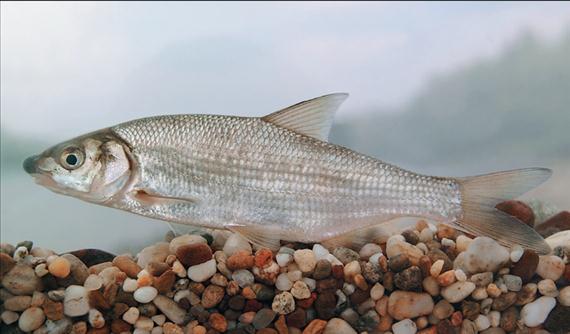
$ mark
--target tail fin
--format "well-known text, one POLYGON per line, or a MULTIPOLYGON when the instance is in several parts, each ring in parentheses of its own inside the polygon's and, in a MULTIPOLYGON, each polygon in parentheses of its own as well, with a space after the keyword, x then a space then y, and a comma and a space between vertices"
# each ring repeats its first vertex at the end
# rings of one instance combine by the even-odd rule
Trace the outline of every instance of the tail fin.
POLYGON ((535 230, 511 216, 495 208, 496 204, 508 199, 514 198, 541 184, 549 178, 552 173, 550 169, 542 168, 528 168, 494 173, 458 179, 462 197, 463 219, 456 223, 459 228, 476 235, 483 235, 491 237, 506 246, 518 245, 534 250, 540 254, 546 254, 551 251, 549 246, 535 230))

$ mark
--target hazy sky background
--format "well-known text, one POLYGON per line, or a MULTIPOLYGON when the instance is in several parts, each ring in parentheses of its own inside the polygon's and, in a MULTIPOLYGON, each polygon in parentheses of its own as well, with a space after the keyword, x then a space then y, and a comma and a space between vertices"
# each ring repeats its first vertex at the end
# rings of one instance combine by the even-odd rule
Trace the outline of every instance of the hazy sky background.
POLYGON ((570 3, 357 3, 353 2, 277 3, 188 3, 179 2, 54 3, 1 2, 1 89, 2 127, 18 134, 55 140, 63 139, 130 119, 150 115, 172 113, 216 113, 258 116, 311 97, 338 91, 350 92, 351 97, 338 115, 342 119, 354 113, 399 106, 417 92, 428 76, 494 55, 526 29, 545 39, 555 39, 570 23, 570 3))

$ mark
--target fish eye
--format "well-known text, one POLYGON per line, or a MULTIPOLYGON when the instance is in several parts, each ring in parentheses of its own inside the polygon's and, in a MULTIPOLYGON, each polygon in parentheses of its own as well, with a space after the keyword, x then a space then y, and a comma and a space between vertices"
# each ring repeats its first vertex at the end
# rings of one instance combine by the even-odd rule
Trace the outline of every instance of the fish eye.
POLYGON ((60 158, 61 165, 65 168, 69 170, 73 170, 79 168, 83 163, 84 159, 84 155, 82 151, 78 148, 74 147, 69 148, 65 149, 60 158))

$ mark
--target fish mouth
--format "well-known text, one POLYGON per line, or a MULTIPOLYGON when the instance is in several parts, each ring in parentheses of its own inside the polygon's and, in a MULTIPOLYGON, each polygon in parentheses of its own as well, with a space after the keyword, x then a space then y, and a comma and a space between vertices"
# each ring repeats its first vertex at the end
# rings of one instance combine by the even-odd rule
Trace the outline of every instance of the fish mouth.
POLYGON ((39 174, 38 168, 37 167, 37 163, 39 159, 39 155, 34 155, 27 158, 23 161, 23 168, 29 175, 39 174))

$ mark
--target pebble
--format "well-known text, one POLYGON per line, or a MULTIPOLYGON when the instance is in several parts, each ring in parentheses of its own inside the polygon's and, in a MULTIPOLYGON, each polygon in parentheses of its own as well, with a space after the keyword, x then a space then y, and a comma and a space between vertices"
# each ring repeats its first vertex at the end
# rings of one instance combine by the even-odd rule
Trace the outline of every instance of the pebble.
POLYGON ((456 240, 456 248, 459 252, 463 252, 467 250, 470 244, 472 243, 473 239, 470 238, 464 235, 459 235, 456 240))
POLYGON ((296 281, 293 285, 291 291, 290 291, 293 296, 297 299, 305 299, 310 297, 311 295, 309 288, 305 282, 301 281, 296 281))
POLYGON ((36 290, 42 290, 38 288, 41 287, 41 281, 36 275, 34 271, 30 266, 23 264, 16 264, 5 274, 1 282, 3 287, 13 294, 18 295, 30 295, 36 290))
POLYGON ((139 309, 135 307, 131 307, 122 315, 122 319, 126 322, 132 325, 137 321, 140 315, 139 309))
POLYGON ((101 328, 105 326, 105 319, 102 313, 96 309, 90 309, 88 315, 88 320, 90 324, 93 328, 101 328))
POLYGON ((175 254, 179 261, 186 266, 193 266, 201 264, 206 262, 212 259, 213 254, 211 248, 207 244, 203 243, 196 243, 190 244, 180 245, 177 249, 175 254))
POLYGON ((18 313, 13 311, 5 310, 0 314, 0 318, 4 324, 9 325, 16 322, 18 320, 19 316, 19 314, 18 313))
POLYGON ((395 291, 390 294, 388 302, 388 312, 394 319, 401 320, 408 318, 415 318, 424 315, 428 315, 433 312, 434 304, 432 298, 429 294, 405 291, 395 291))
POLYGON ((224 296, 225 292, 224 288, 214 285, 208 285, 205 289, 202 294, 201 303, 204 308, 210 308, 214 307, 219 304, 222 300, 224 296))
POLYGON ((4 309, 11 311, 16 311, 21 312, 25 310, 29 307, 31 306, 32 301, 32 297, 30 296, 14 296, 9 298, 4 301, 4 309))
POLYGON ((142 250, 137 256, 137 263, 140 268, 145 268, 149 263, 154 262, 164 262, 170 253, 169 248, 169 243, 165 242, 160 242, 153 245, 147 247, 142 250))
POLYGON ((90 274, 85 281, 83 285, 86 289, 90 291, 93 290, 97 290, 101 288, 103 284, 103 282, 102 278, 97 275, 93 274, 90 274))
POLYGON ((529 250, 524 250, 524 251, 520 259, 514 265, 511 269, 510 274, 517 276, 522 278, 523 284, 529 282, 534 275, 536 271, 539 261, 539 257, 535 251, 529 250))
POLYGON ((255 279, 253 274, 250 271, 246 270, 238 270, 233 272, 232 277, 233 280, 236 281, 241 288, 244 288, 253 284, 255 279))
POLYGON ((197 282, 203 282, 207 280, 213 276, 216 272, 217 268, 215 258, 200 264, 189 267, 187 271, 187 275, 192 281, 197 282))
POLYGON ((438 296, 440 292, 440 287, 436 279, 432 276, 427 276, 422 282, 422 286, 424 290, 432 296, 438 296))
POLYGON ((136 291, 135 290, 133 296, 136 301, 140 303, 148 303, 152 301, 158 294, 158 290, 154 287, 150 286, 139 287, 136 291))
POLYGON ((357 334, 357 332, 352 328, 348 322, 340 318, 333 318, 328 321, 324 330, 323 334, 357 334))
POLYGON ((409 319, 405 319, 400 321, 393 324, 391 328, 394 334, 415 334, 417 331, 417 327, 414 321, 413 321, 409 319))
POLYGON ((359 259, 359 254, 353 250, 345 247, 339 247, 335 249, 334 248, 332 255, 337 259, 343 264, 345 265, 353 261, 358 261, 359 259))
POLYGON ((488 317, 482 314, 480 314, 474 321, 476 327, 478 331, 482 331, 490 327, 490 321, 488 317))
POLYGON ((331 275, 332 267, 331 263, 327 260, 321 259, 316 262, 316 264, 313 273, 313 278, 319 280, 319 279, 323 279, 328 277, 331 275))
POLYGON ((294 259, 298 266, 302 273, 308 273, 312 272, 316 265, 316 258, 312 250, 306 249, 302 249, 300 250, 296 250, 293 255, 294 259))
POLYGON ((380 300, 384 295, 385 289, 383 285, 379 283, 375 283, 371 289, 370 290, 370 297, 375 301, 380 300))
POLYGON ((463 270, 467 273, 493 272, 497 270, 509 261, 510 257, 509 251, 492 239, 487 237, 476 237, 471 243, 465 252, 460 253, 454 261, 454 268, 463 270))
POLYGON ((75 317, 84 315, 88 313, 90 306, 89 307, 88 291, 82 286, 75 285, 71 285, 65 289, 64 308, 64 314, 71 317, 75 317))
POLYGON ((167 297, 162 295, 158 295, 158 296, 154 298, 153 303, 169 320, 177 324, 181 324, 184 322, 186 311, 178 306, 178 304, 171 299, 167 297))
POLYGON ((519 276, 511 275, 503 275, 503 280, 508 290, 511 291, 517 292, 521 290, 522 286, 522 280, 519 276))
POLYGON ((285 267, 292 261, 293 257, 291 254, 285 253, 279 253, 275 256, 277 264, 281 267, 285 267))
POLYGON ((456 303, 464 299, 472 293, 475 289, 475 284, 471 282, 467 281, 460 281, 442 289, 441 294, 445 299, 451 303, 456 303))
POLYGON ((386 254, 389 259, 399 254, 406 254, 410 260, 412 264, 417 265, 419 262, 419 260, 424 254, 419 248, 406 242, 401 235, 394 235, 387 240, 386 247, 386 254))
POLYGON ((68 260, 62 257, 57 257, 56 259, 51 262, 48 266, 48 270, 53 276, 61 278, 65 278, 66 277, 70 274, 71 270, 71 265, 68 260))
POLYGON ((564 306, 570 306, 570 286, 566 286, 560 290, 558 298, 560 304, 564 306))
POLYGON ((443 299, 444 300, 439 301, 434 307, 432 314, 438 319, 442 320, 447 318, 451 316, 451 315, 454 311, 454 307, 448 301, 443 299))
POLYGON ((540 256, 536 270, 536 273, 541 277, 545 279, 550 279, 554 281, 558 280, 562 275, 564 273, 565 267, 563 260, 557 256, 553 255, 547 255, 545 256, 540 256))
POLYGON ((405 254, 398 254, 398 255, 391 257, 388 262, 388 265, 391 271, 395 272, 399 272, 409 267, 410 267, 411 263, 407 255, 405 254))
POLYGON ((535 327, 541 325, 547 318, 550 312, 556 305, 556 300, 552 297, 543 296, 530 303, 525 305, 522 309, 520 315, 522 321, 526 326, 531 327, 535 327))
POLYGON ((223 251, 228 257, 241 250, 248 252, 250 254, 252 254, 252 250, 251 246, 247 240, 237 233, 233 233, 228 238, 225 244, 224 243, 223 251))
POLYGON ((19 317, 18 322, 18 326, 22 331, 27 332, 31 332, 37 329, 44 323, 45 319, 45 315, 41 308, 37 307, 30 307, 23 312, 19 317))
POLYGON ((394 282, 397 287, 403 290, 413 290, 421 287, 422 283, 422 276, 420 268, 416 266, 412 266, 398 273, 394 277, 394 282))
POLYGON ((360 250, 358 254, 359 255, 359 259, 362 260, 367 261, 370 257, 371 256, 377 253, 381 253, 382 252, 382 248, 377 244, 373 243, 366 243, 360 250))
POLYGON ((515 263, 519 261, 523 255, 524 254, 524 250, 521 246, 517 245, 511 249, 510 255, 510 259, 512 263, 515 263))
POLYGON ((275 283, 275 287, 279 290, 284 291, 289 291, 292 287, 293 284, 289 278, 288 274, 286 273, 282 273, 278 275, 275 283))
POLYGON ((545 279, 540 281, 539 281, 537 285, 539 291, 541 295, 551 297, 558 297, 559 293, 559 292, 555 283, 552 279, 545 279))
POLYGON ((254 317, 252 321, 253 326, 257 329, 262 329, 268 327, 276 316, 276 313, 272 310, 267 308, 263 308, 257 312, 254 317))
POLYGON ((286 315, 292 312, 295 308, 295 301, 293 295, 286 291, 276 295, 275 296, 272 303, 272 310, 277 313, 286 315))
POLYGON ((189 245, 201 243, 203 244, 207 244, 207 240, 201 236, 200 235, 190 234, 183 234, 185 235, 178 236, 172 239, 169 243, 169 253, 172 254, 176 254, 178 247, 182 246, 183 245, 189 245))
POLYGON ((120 255, 116 257, 115 257, 112 262, 114 266, 118 268, 125 273, 131 278, 137 278, 137 276, 142 269, 141 268, 129 255, 120 255))

